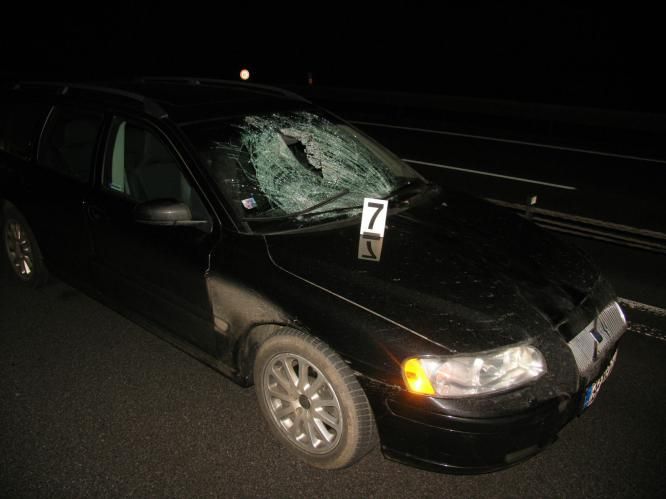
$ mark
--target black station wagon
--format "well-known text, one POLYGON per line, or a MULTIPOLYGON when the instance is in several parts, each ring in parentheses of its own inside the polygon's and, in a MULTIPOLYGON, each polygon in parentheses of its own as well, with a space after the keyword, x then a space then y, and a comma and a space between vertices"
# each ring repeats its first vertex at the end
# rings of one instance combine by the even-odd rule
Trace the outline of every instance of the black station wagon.
POLYGON ((0 198, 3 258, 9 275, 35 286, 45 282, 47 270, 103 301, 244 386, 255 385, 259 405, 274 436, 311 465, 332 469, 353 464, 378 443, 386 457, 436 471, 487 472, 519 462, 553 441, 561 427, 589 406, 612 368, 626 323, 612 288, 585 256, 520 216, 444 186, 432 184, 383 147, 341 119, 288 92, 269 87, 224 81, 155 78, 113 85, 22 82, 3 96, 0 118, 0 198))

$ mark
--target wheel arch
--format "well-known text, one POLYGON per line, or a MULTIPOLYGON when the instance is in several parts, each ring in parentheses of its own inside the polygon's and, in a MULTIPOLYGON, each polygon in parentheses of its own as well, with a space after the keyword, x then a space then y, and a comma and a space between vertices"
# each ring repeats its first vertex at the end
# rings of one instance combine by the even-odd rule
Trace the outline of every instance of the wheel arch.
POLYGON ((303 325, 295 321, 286 323, 280 322, 273 322, 256 324, 240 338, 236 345, 235 354, 236 364, 246 386, 250 386, 254 384, 253 373, 254 364, 259 348, 266 340, 280 331, 285 329, 298 331, 323 341, 323 339, 316 336, 307 328, 303 325))
POLYGON ((308 334, 312 334, 307 328, 279 305, 272 300, 237 280, 212 271, 206 278, 215 331, 218 336, 218 351, 224 362, 230 365, 237 373, 237 379, 242 385, 249 386, 253 384, 253 365, 259 345, 282 328, 294 329, 308 334))

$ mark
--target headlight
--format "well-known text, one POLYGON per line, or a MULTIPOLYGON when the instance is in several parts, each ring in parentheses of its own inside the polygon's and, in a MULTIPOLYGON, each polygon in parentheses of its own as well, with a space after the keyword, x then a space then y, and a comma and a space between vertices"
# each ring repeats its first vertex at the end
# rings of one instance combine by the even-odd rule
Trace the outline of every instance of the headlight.
POLYGON ((441 357, 426 357, 405 359, 402 366, 403 376, 408 389, 415 393, 445 397, 467 397, 512 389, 539 378, 547 369, 544 357, 535 347, 527 345, 519 345, 476 354, 441 357))

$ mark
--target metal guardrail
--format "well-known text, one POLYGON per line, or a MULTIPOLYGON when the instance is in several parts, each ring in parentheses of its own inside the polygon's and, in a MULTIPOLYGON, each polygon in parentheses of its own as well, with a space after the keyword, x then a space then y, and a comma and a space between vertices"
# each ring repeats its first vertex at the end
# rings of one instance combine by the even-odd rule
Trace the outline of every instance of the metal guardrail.
MULTIPOLYGON (((666 254, 666 233, 619 224, 532 206, 528 208, 532 219, 539 226, 555 231, 585 237, 646 250, 657 253, 666 254)), ((526 213, 526 204, 513 203, 491 198, 485 199, 497 205, 522 213, 526 213)))

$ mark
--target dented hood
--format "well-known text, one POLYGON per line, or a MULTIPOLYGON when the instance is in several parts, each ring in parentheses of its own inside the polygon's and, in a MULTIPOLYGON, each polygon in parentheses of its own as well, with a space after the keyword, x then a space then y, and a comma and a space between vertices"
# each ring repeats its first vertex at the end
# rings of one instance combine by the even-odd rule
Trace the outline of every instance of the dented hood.
POLYGON ((389 215, 379 263, 357 259, 360 222, 335 229, 267 236, 267 245, 273 262, 281 269, 330 291, 333 299, 338 295, 365 307, 456 351, 483 350, 520 341, 555 330, 592 290, 600 274, 578 250, 563 243, 516 215, 488 203, 458 193, 441 193, 421 205, 389 215))

